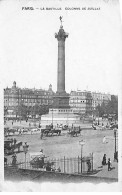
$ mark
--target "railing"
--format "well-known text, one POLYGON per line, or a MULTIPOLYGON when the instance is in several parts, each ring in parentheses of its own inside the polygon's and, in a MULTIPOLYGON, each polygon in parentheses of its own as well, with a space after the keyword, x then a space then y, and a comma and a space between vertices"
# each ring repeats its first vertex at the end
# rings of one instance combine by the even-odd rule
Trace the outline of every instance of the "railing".
MULTIPOLYGON (((37 164, 31 165, 29 161, 26 161, 26 163, 22 162, 17 163, 17 165, 14 165, 21 169, 31 169, 35 170, 46 171, 46 168, 47 162, 50 162, 51 166, 51 171, 59 172, 64 173, 71 174, 75 174, 92 173, 93 171, 93 154, 90 154, 89 156, 81 158, 79 156, 74 158, 68 158, 64 157, 59 159, 59 158, 54 159, 49 159, 49 157, 46 161, 45 159, 44 166, 41 167, 43 168, 40 168, 39 164, 37 164)), ((7 165, 9 166, 13 166, 11 165, 7 165)))

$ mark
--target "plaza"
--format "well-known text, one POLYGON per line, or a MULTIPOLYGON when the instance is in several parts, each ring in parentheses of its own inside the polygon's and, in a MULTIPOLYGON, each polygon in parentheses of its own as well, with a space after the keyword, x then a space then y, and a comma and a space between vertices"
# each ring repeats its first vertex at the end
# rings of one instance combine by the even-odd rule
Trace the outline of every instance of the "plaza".
MULTIPOLYGON (((83 147, 83 157, 87 156, 91 153, 93 153, 93 169, 98 170, 100 171, 96 174, 100 177, 114 178, 118 179, 118 163, 114 161, 115 140, 114 135, 114 131, 112 130, 95 130, 88 128, 88 125, 85 125, 82 129, 81 134, 76 137, 71 137, 73 136, 69 135, 67 130, 62 130, 61 132, 61 136, 50 136, 48 137, 44 136, 43 139, 40 139, 40 133, 26 134, 27 133, 20 135, 12 135, 8 138, 16 138, 18 142, 19 141, 23 141, 23 146, 25 141, 29 145, 29 149, 26 156, 28 163, 30 160, 30 153, 34 153, 39 152, 42 148, 44 152, 44 155, 49 157, 50 159, 63 158, 64 156, 67 158, 80 157, 81 153, 81 147, 78 142, 83 139, 85 143, 83 147), (102 159, 104 154, 106 154, 107 158, 111 159, 112 165, 115 168, 108 172, 107 165, 102 167, 102 159), (103 137, 106 136, 107 143, 103 143, 103 137)), ((24 152, 20 152, 22 153, 17 153, 17 159, 18 163, 20 162, 24 162, 25 160, 25 156, 24 152)), ((10 156, 6 156, 8 160, 8 163, 11 163, 12 159, 12 155, 8 155, 10 156)), ((23 122, 20 124, 23 125, 23 122)))

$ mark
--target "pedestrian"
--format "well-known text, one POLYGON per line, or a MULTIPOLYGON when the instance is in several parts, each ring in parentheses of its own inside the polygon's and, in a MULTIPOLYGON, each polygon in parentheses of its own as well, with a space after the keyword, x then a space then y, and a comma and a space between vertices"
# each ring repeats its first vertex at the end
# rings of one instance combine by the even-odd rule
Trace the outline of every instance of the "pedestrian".
POLYGON ((102 162, 102 165, 107 165, 106 160, 106 154, 104 154, 102 162))
POLYGON ((7 165, 7 159, 8 158, 4 157, 4 165, 7 165))
POLYGON ((91 170, 91 164, 90 160, 87 161, 88 171, 86 172, 90 172, 91 170))
POLYGON ((112 167, 112 164, 110 158, 108 158, 108 171, 111 171, 112 167))
POLYGON ((12 160, 12 165, 16 165, 17 159, 16 152, 14 155, 13 153, 12 160))
POLYGON ((109 124, 107 122, 106 128, 109 128, 109 124))
POLYGON ((57 170, 59 172, 61 172, 61 168, 59 166, 57 170))
POLYGON ((22 135, 22 132, 20 128, 19 131, 19 135, 22 135))
POLYGON ((14 145, 16 145, 17 140, 14 138, 13 143, 14 141, 14 145))
POLYGON ((50 126, 51 128, 52 129, 53 129, 53 125, 52 122, 50 126))
POLYGON ((43 151, 43 149, 41 149, 40 152, 40 156, 44 156, 43 151))
POLYGON ((100 124, 98 119, 98 121, 98 127, 100 124))
POLYGON ((40 137, 42 140, 43 136, 43 133, 41 131, 41 135, 40 137))
POLYGON ((46 167, 46 171, 51 171, 51 165, 48 161, 47 163, 46 167))
POLYGON ((24 128, 23 126, 22 131, 24 134, 24 128))
POLYGON ((104 143, 109 143, 106 141, 106 137, 104 135, 103 142, 104 143))
POLYGON ((25 146, 27 146, 27 142, 25 142, 25 146))
POLYGON ((11 145, 13 145, 13 138, 11 138, 11 145))
POLYGON ((55 172, 56 170, 55 166, 53 165, 51 169, 51 171, 55 172))
POLYGON ((45 156, 43 152, 43 149, 41 149, 40 152, 40 157, 42 161, 43 165, 44 164, 44 160, 45 156))
POLYGON ((12 124, 13 126, 13 122, 12 120, 12 124))

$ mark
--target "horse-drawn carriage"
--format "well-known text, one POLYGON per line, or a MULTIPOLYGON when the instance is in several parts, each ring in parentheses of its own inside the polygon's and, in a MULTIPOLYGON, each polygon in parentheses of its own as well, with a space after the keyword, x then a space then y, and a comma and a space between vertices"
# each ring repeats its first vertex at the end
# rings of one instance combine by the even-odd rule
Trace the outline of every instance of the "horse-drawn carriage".
POLYGON ((16 128, 15 126, 11 128, 7 127, 4 127, 4 133, 5 137, 12 135, 13 135, 18 132, 19 132, 19 130, 18 125, 16 128))
POLYGON ((15 135, 16 129, 12 128, 4 128, 4 133, 5 137, 9 136, 12 132, 13 135, 14 133, 15 135))
POLYGON ((68 134, 74 137, 74 136, 81 135, 81 133, 82 129, 79 127, 74 127, 70 129, 69 130, 68 134))
POLYGON ((68 130, 68 125, 62 125, 62 130, 68 130))
POLYGON ((108 129, 108 127, 103 125, 98 125, 92 124, 92 128, 95 130, 104 130, 108 129))
POLYGON ((104 124, 100 125, 97 125, 93 123, 92 126, 93 129, 96 130, 113 130, 115 128, 119 129, 118 128, 118 124, 111 123, 109 126, 109 124, 105 125, 104 124))
POLYGON ((47 171, 52 171, 54 168, 54 162, 51 162, 47 160, 44 160, 48 158, 46 156, 39 153, 33 153, 31 154, 30 152, 30 159, 31 157, 30 164, 32 167, 33 168, 42 168, 46 170, 47 171))
POLYGON ((11 140, 8 140, 4 141, 4 152, 5 154, 9 154, 14 152, 14 148, 12 146, 13 141, 11 140))
POLYGON ((18 153, 20 150, 21 145, 22 147, 22 142, 18 142, 18 143, 13 142, 13 139, 8 140, 4 141, 4 152, 6 155, 13 154, 16 148, 17 150, 18 148, 18 153))
POLYGON ((118 124, 112 123, 110 125, 110 129, 112 129, 112 130, 116 128, 117 130, 118 128, 118 124))
POLYGON ((53 136, 54 134, 59 135, 61 134, 61 128, 52 128, 54 127, 50 125, 46 125, 46 128, 42 129, 41 130, 41 135, 50 136, 48 135, 53 136))

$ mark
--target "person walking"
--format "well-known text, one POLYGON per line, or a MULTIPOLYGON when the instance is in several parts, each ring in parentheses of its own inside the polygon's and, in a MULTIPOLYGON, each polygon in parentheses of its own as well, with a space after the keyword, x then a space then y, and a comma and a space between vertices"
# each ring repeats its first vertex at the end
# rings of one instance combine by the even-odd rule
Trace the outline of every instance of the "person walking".
POLYGON ((111 161, 109 157, 108 159, 108 171, 111 171, 112 167, 111 161))

